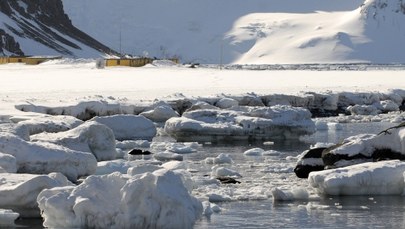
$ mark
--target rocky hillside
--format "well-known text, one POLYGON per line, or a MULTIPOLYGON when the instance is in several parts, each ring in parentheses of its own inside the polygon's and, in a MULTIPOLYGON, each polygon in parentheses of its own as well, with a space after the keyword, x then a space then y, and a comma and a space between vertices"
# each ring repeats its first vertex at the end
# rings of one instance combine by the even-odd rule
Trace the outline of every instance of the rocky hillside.
POLYGON ((61 55, 75 57, 79 57, 94 56, 98 54, 109 53, 115 52, 110 49, 74 26, 68 16, 64 11, 63 5, 61 0, 0 0, 0 55, 61 55))

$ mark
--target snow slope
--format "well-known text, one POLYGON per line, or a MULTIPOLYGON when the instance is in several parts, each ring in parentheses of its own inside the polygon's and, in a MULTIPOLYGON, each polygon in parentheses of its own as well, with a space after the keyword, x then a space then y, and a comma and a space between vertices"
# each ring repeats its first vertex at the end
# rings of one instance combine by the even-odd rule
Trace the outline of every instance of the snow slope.
MULTIPOLYGON (((300 18, 310 14, 312 18, 307 27, 313 29, 316 25, 309 24, 326 19, 324 14, 313 13, 318 10, 329 11, 349 11, 357 8, 363 2, 359 0, 342 0, 336 1, 314 0, 303 1, 291 0, 274 0, 270 1, 260 0, 223 0, 219 1, 213 0, 172 0, 168 1, 150 0, 123 0, 119 1, 97 0, 64 0, 64 9, 71 19, 74 25, 113 49, 130 54, 155 56, 159 58, 178 56, 184 62, 217 63, 230 63, 238 60, 253 63, 255 59, 261 62, 268 62, 252 52, 256 49, 261 49, 261 32, 253 31, 253 36, 249 37, 250 29, 244 30, 245 24, 253 24, 253 30, 257 20, 265 20, 262 15, 275 16, 265 23, 271 23, 276 20, 279 14, 272 14, 277 12, 291 13, 302 14, 300 18), (238 35, 238 31, 245 31, 238 35), (241 58, 246 55, 245 59, 241 58)), ((287 24, 287 30, 293 34, 306 29, 302 27, 296 28, 287 24)), ((334 14, 328 14, 332 19, 336 18, 334 14)), ((274 50, 267 50, 269 55, 274 50)), ((265 46, 271 44, 266 41, 265 46)))
POLYGON ((240 50, 237 63, 250 63, 254 64, 273 63, 333 63, 363 62, 382 63, 405 62, 405 53, 401 51, 404 46, 403 41, 405 34, 405 12, 401 0, 366 0, 364 4, 356 10, 347 12, 319 12, 307 14, 266 13, 258 14, 250 14, 239 19, 228 34, 231 44, 236 47, 245 44, 244 49, 240 50))

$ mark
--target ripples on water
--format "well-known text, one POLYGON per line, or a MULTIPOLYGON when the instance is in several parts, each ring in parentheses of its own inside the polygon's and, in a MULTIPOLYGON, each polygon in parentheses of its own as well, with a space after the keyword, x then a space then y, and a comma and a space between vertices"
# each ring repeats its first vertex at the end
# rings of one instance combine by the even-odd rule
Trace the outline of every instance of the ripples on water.
MULTIPOLYGON (((287 189, 298 187, 307 187, 307 181, 296 177, 292 170, 295 166, 296 160, 288 160, 288 157, 295 157, 315 143, 319 142, 326 143, 336 143, 347 137, 363 133, 378 133, 383 129, 396 125, 389 123, 347 123, 342 125, 340 130, 333 129, 318 131, 313 135, 306 138, 306 142, 294 141, 286 141, 276 142, 272 145, 264 145, 260 143, 252 145, 241 142, 234 144, 206 144, 196 153, 184 155, 184 160, 188 161, 191 168, 196 172, 192 175, 196 178, 203 178, 210 174, 212 165, 207 165, 202 161, 207 157, 215 157, 222 153, 230 154, 235 164, 225 166, 236 170, 242 174, 241 185, 221 185, 220 190, 213 191, 229 192, 238 197, 234 201, 218 203, 222 210, 220 213, 214 213, 209 219, 204 217, 196 222, 195 228, 307 228, 405 228, 405 198, 396 196, 326 197, 310 201, 277 202, 273 203, 270 195, 272 188, 277 187, 287 189), (273 150, 278 151, 280 155, 270 156, 245 156, 242 152, 255 147, 260 147, 266 150, 273 150), (257 193, 249 196, 252 187, 263 190, 263 195, 267 196, 261 200, 248 200, 258 198, 257 193)), ((31 228, 42 228, 40 219, 17 221, 18 227, 31 228)), ((196 196, 203 196, 208 189, 197 189, 196 196)))
MULTIPOLYGON (((251 201, 236 201, 217 203, 223 210, 218 214, 214 213, 209 219, 203 218, 195 224, 195 228, 318 228, 405 228, 405 198, 396 196, 358 196, 356 197, 323 197, 317 200, 307 201, 280 202, 274 203, 271 198, 265 200, 251 201)), ((235 168, 239 167, 242 171, 238 170, 245 176, 241 179, 246 183, 237 189, 244 189, 250 185, 259 185, 270 190, 274 187, 278 187, 290 189, 298 186, 307 187, 306 179, 297 179, 291 169, 295 166, 295 161, 285 160, 289 156, 296 156, 316 142, 336 143, 350 136, 366 133, 378 133, 382 130, 395 125, 391 123, 349 123, 342 124, 340 130, 331 129, 318 132, 306 139, 306 143, 297 141, 277 142, 272 146, 254 145, 234 146, 230 145, 224 146, 204 146, 205 152, 188 156, 191 158, 196 157, 200 159, 208 156, 213 157, 222 152, 228 152, 236 163, 235 168), (280 151, 280 155, 276 157, 247 157, 242 154, 245 150, 253 147, 260 147, 280 151), (283 173, 273 168, 289 168, 283 173), (255 169, 251 169, 253 163, 258 165, 255 169)))

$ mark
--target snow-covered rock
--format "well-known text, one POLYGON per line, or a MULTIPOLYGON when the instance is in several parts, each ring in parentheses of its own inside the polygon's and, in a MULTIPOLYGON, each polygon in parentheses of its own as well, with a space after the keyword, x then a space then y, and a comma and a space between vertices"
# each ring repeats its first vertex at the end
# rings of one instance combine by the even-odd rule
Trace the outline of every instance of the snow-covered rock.
POLYGON ((153 122, 143 116, 137 115, 111 115, 113 116, 99 117, 94 117, 92 120, 105 125, 112 129, 117 140, 141 140, 139 139, 147 140, 151 140, 156 134, 156 128, 153 123, 153 122))
POLYGON ((72 188, 43 190, 38 197, 38 203, 44 219, 44 226, 54 228, 80 228, 84 227, 99 228, 191 228, 195 222, 201 215, 203 210, 201 202, 189 194, 178 175, 170 171, 162 169, 151 173, 147 173, 131 177, 127 177, 118 173, 100 176, 91 176, 85 179, 82 184, 73 189, 72 188))
POLYGON ((17 171, 20 173, 45 174, 53 172, 58 172, 62 173, 72 181, 75 181, 78 177, 92 174, 96 171, 97 163, 96 158, 90 153, 83 152, 69 149, 65 147, 51 143, 45 142, 28 142, 14 135, 5 133, 0 133, 0 152, 14 156, 17 162, 17 171))
POLYGON ((113 131, 107 126, 94 121, 88 121, 75 128, 68 131, 55 133, 43 133, 31 136, 31 140, 34 141, 49 142, 67 147, 68 148, 75 150, 92 153, 96 157, 98 161, 115 159, 116 155, 115 143, 115 139, 113 131))
POLYGON ((402 195, 404 192, 405 184, 404 179, 405 163, 397 160, 388 161, 370 162, 340 168, 314 172, 310 173, 308 179, 311 186, 316 189, 318 193, 325 195, 402 195))
POLYGON ((167 121, 164 128, 167 133, 179 141, 200 141, 198 142, 229 140, 264 140, 285 138, 289 139, 293 138, 297 138, 302 135, 314 133, 316 127, 311 119, 311 114, 308 110, 300 108, 294 108, 290 106, 275 106, 271 107, 239 107, 238 110, 200 110, 185 112, 181 118, 172 118, 167 121))
POLYGON ((403 123, 399 125, 385 130, 378 134, 363 134, 350 137, 346 139, 341 143, 328 149, 323 153, 322 158, 324 163, 327 168, 341 167, 360 163, 362 162, 375 161, 387 159, 405 159, 405 125, 403 123))
POLYGON ((38 217, 40 214, 37 202, 36 201, 38 195, 42 190, 55 187, 74 185, 66 179, 66 177, 59 173, 52 173, 48 175, 19 174, 5 173, 0 173, 0 208, 7 209, 11 209, 19 214, 23 217, 38 217))

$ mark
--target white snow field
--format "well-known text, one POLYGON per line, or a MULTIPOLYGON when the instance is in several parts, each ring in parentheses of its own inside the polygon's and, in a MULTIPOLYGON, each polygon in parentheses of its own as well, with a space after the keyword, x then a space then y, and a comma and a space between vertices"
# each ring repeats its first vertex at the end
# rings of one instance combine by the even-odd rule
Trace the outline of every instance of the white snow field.
MULTIPOLYGON (((3 171, 12 172, 15 177, 28 177, 20 173, 47 174, 58 171, 75 183, 67 187, 44 190, 38 198, 45 226, 54 227, 84 226, 93 227, 99 226, 124 227, 140 226, 151 227, 172 223, 178 223, 172 227, 192 226, 203 213, 201 202, 206 201, 216 202, 227 201, 280 199, 285 200, 303 199, 314 200, 315 191, 303 180, 293 180, 293 169, 296 157, 284 158, 283 154, 275 151, 240 152, 244 160, 251 160, 255 157, 269 158, 263 161, 240 165, 234 161, 239 159, 227 153, 199 159, 194 163, 186 158, 197 156, 206 146, 196 143, 175 143, 173 138, 168 143, 164 138, 164 120, 173 114, 178 113, 167 121, 186 118, 191 113, 223 114, 222 118, 206 116, 202 121, 215 122, 225 126, 230 116, 224 114, 235 112, 258 116, 249 118, 267 117, 282 128, 294 122, 309 125, 312 133, 321 121, 316 126, 308 111, 322 108, 333 111, 339 107, 345 109, 351 105, 372 106, 380 113, 389 112, 383 105, 389 103, 390 114, 379 114, 394 122, 401 123, 405 118, 399 110, 405 98, 403 70, 384 69, 371 71, 249 70, 230 70, 207 67, 193 69, 182 66, 163 66, 156 64, 138 68, 126 68, 120 67, 100 69, 95 68, 96 60, 72 60, 65 59, 34 66, 12 64, 0 66, 0 113, 1 117, 0 134, 3 171), (155 120, 152 130, 157 134, 151 143, 132 136, 152 137, 141 128, 139 134, 132 130, 136 122, 144 126, 147 115, 129 122, 122 115, 137 115, 145 111, 150 111, 160 106, 164 107, 162 115, 148 116, 155 120), (225 176, 245 180, 250 172, 257 174, 255 168, 260 168, 261 173, 271 173, 258 178, 259 184, 252 182, 233 187, 222 186, 216 177, 225 176), (126 154, 131 148, 149 149, 153 155, 136 156, 126 154), (112 118, 104 124, 89 119, 98 115, 112 118), (282 159, 284 164, 266 166, 273 158, 282 159), (154 158, 164 161, 171 160, 184 160, 164 165, 154 158), (195 164, 205 166, 206 170, 199 171, 195 164), (159 173, 161 167, 174 171, 159 173), (106 161, 96 163, 97 159, 106 161), (271 178, 274 182, 266 183, 271 178), (142 205, 142 210, 136 207, 142 205)), ((337 128, 339 121, 363 120, 354 114, 349 116, 336 116, 333 124, 326 124, 327 128, 337 128)), ((387 146, 396 151, 404 139, 399 138, 387 146)), ((25 216, 25 212, 11 206, 0 206, 25 216)), ((35 190, 41 191, 34 185, 28 185, 24 188, 31 194, 35 190)), ((358 194, 348 189, 337 194, 358 194)), ((383 190, 375 190, 375 194, 389 194, 383 190)), ((210 205, 205 204, 204 212, 208 215, 210 205)), ((17 194, 10 190, 3 198, 17 194)), ((0 189, 11 182, 0 183, 0 189)), ((371 170, 378 176, 379 170, 371 170)), ((260 127, 267 122, 259 122, 260 127)))

